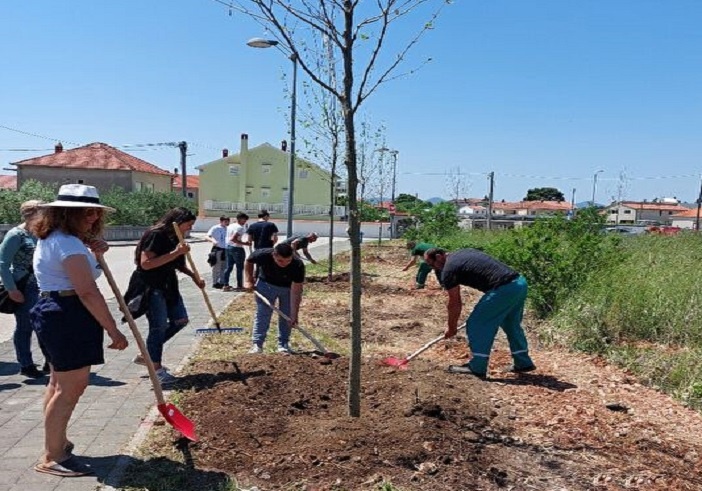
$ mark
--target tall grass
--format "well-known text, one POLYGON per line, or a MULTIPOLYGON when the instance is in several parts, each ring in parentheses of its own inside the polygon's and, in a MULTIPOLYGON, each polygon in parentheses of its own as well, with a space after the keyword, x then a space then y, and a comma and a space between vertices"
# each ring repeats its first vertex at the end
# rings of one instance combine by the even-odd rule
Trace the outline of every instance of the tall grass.
POLYGON ((545 334, 548 339, 583 351, 601 354, 636 373, 653 385, 657 386, 698 408, 702 403, 702 238, 695 234, 684 234, 675 237, 645 236, 630 239, 622 243, 625 253, 619 263, 600 269, 584 283, 552 318, 551 330, 545 334))

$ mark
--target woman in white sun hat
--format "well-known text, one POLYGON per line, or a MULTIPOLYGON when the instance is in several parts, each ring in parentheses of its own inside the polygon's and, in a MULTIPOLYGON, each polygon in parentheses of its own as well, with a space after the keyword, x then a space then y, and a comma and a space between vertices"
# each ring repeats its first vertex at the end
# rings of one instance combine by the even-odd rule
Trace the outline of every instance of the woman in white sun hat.
POLYGON ((96 257, 105 253, 109 245, 100 238, 105 222, 105 212, 115 210, 101 204, 96 187, 79 184, 62 185, 55 201, 42 205, 42 215, 32 223, 32 229, 38 240, 33 261, 34 269, 40 291, 39 300, 30 312, 32 324, 48 355, 51 372, 44 403, 45 452, 35 467, 36 471, 64 477, 75 477, 93 473, 91 469, 72 455, 73 445, 67 438, 67 425, 75 407, 88 384, 91 366, 104 363, 103 340, 106 331, 111 341, 107 348, 124 350, 129 342, 119 329, 95 281, 101 273, 96 257))

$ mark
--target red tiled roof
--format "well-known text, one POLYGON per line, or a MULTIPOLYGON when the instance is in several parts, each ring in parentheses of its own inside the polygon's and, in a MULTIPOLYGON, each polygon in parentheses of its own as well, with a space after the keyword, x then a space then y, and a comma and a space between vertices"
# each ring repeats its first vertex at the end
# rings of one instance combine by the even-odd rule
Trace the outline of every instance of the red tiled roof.
POLYGON ((696 218, 697 216, 697 209, 695 208, 693 209, 688 209, 685 211, 677 214, 671 215, 671 218, 696 218))
MULTIPOLYGON (((187 182, 186 187, 189 188, 199 188, 199 176, 188 175, 186 178, 187 182)), ((182 187, 182 175, 177 175, 173 181, 173 188, 177 189, 182 187)))
POLYGON ((16 175, 0 175, 0 189, 15 190, 17 189, 17 179, 16 175))
POLYGON ((685 207, 678 204, 669 203, 635 202, 623 201, 619 205, 638 210, 673 211, 684 212, 689 209, 685 207))
POLYGON ((145 161, 128 154, 106 144, 100 142, 39 157, 15 162, 19 166, 39 166, 57 168, 73 168, 132 171, 162 175, 172 175, 171 173, 145 161))
POLYGON ((571 203, 563 201, 564 202, 550 201, 523 201, 519 202, 497 202, 493 203, 493 209, 512 210, 525 210, 532 211, 537 210, 560 211, 567 211, 572 209, 571 203))

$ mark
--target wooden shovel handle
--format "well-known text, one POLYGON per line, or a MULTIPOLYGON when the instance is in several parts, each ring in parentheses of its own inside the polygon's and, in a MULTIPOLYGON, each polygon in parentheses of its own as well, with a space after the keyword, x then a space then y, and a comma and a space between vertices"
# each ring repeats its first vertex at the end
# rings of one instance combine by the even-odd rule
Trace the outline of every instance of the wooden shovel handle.
MULTIPOLYGON (((220 326, 217 317, 216 313, 212 305, 208 295, 204 287, 200 289, 202 293, 206 304, 212 318, 217 329, 220 330, 220 326)), ((193 272, 195 276, 196 281, 199 283, 201 279, 196 266, 189 251, 187 251, 186 255, 190 268, 193 272)), ((180 229, 177 223, 173 222, 173 227, 175 232, 178 239, 181 244, 185 243, 184 238, 180 229)))
MULTIPOLYGON (((416 351, 410 355, 405 359, 405 362, 409 362, 412 359, 425 351, 431 347, 445 338, 446 336, 442 335, 428 342, 416 351)), ((456 330, 459 331, 464 328, 466 324, 463 324, 456 330)))
MULTIPOLYGON (((267 298, 254 289, 253 291, 257 297, 275 312, 279 315, 291 324, 292 320, 289 316, 269 302, 267 298)), ((297 328, 309 341, 313 343, 318 350, 324 354, 327 354, 327 351, 321 343, 308 332, 297 324, 296 330, 297 328)))
POLYGON ((97 259, 113 292, 121 310, 137 343, 141 355, 145 361, 154 392, 158 405, 164 405, 165 401, 160 382, 157 377, 155 368, 149 354, 142 336, 136 325, 135 321, 119 289, 109 268, 102 255, 96 255, 97 259))

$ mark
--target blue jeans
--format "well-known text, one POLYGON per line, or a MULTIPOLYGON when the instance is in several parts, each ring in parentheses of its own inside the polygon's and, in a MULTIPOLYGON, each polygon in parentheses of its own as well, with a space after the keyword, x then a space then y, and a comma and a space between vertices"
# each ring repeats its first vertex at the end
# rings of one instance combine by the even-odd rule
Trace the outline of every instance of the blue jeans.
POLYGON ((243 288, 243 272, 245 257, 245 251, 243 247, 227 247, 226 251, 227 261, 227 265, 223 277, 223 285, 229 285, 230 276, 233 269, 236 265, 236 279, 238 288, 243 288))
POLYGON ((146 343, 149 355, 154 363, 161 363, 162 359, 164 344, 187 325, 188 321, 187 312, 179 292, 176 299, 167 301, 162 290, 152 289, 149 300, 149 309, 146 314, 148 320, 149 330, 146 343))
POLYGON ((30 319, 29 311, 37 303, 39 291, 36 281, 33 275, 28 281, 23 293, 25 300, 23 304, 16 310, 14 314, 16 322, 13 339, 17 360, 21 367, 24 368, 34 364, 33 357, 31 350, 31 340, 33 329, 30 319))
MULTIPOLYGON (((260 299, 256 296, 256 311, 252 336, 253 343, 262 347, 265 341, 270 325, 273 310, 260 299)), ((255 287, 257 291, 269 301, 273 305, 275 305, 275 300, 278 299, 278 308, 283 312, 290 316, 290 304, 291 289, 273 285, 259 279, 255 287)), ((287 345, 289 341, 291 330, 286 320, 279 316, 278 325, 278 345, 287 345)))

